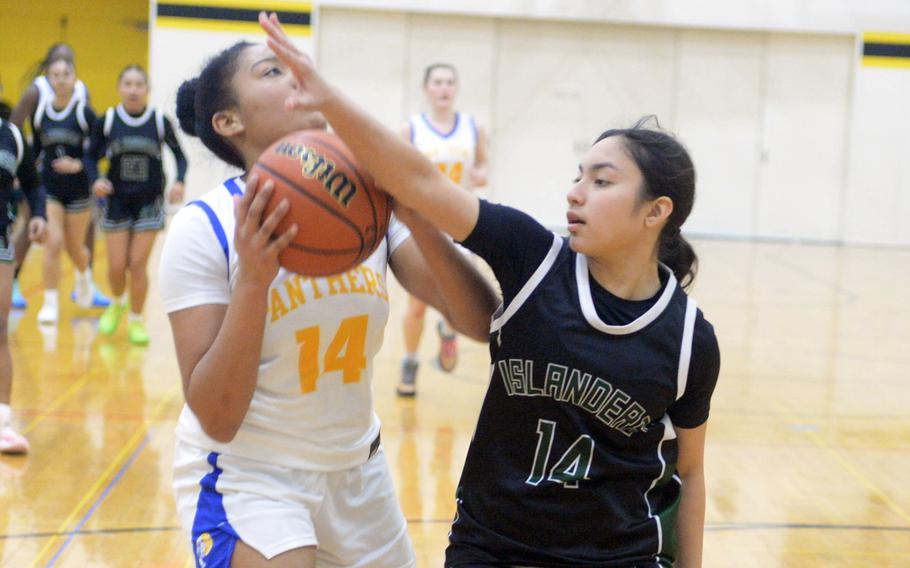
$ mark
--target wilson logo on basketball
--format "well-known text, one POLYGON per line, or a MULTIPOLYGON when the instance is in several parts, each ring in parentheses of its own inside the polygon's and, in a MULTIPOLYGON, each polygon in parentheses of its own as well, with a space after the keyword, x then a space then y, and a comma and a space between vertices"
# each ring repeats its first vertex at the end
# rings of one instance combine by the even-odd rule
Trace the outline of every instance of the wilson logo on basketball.
POLYGON ((312 148, 302 145, 287 143, 282 143, 274 150, 277 154, 287 156, 301 162, 301 171, 305 177, 319 181, 338 203, 346 208, 357 192, 357 187, 344 172, 336 171, 335 163, 312 148))

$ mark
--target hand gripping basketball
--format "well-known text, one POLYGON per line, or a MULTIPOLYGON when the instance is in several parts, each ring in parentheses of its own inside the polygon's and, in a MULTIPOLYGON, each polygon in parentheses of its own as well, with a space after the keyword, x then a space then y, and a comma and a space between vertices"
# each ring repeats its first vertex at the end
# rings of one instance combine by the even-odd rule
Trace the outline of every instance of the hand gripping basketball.
POLYGON ((283 267, 306 276, 324 276, 342 273, 355 267, 368 258, 382 242, 388 229, 391 207, 389 196, 377 188, 371 176, 358 166, 352 154, 336 135, 316 130, 303 130, 286 136, 275 143, 262 154, 251 170, 260 180, 268 180, 275 185, 264 214, 268 215, 285 198, 290 208, 277 225, 279 235, 295 222, 300 228, 296 236, 279 255, 279 262, 283 267))

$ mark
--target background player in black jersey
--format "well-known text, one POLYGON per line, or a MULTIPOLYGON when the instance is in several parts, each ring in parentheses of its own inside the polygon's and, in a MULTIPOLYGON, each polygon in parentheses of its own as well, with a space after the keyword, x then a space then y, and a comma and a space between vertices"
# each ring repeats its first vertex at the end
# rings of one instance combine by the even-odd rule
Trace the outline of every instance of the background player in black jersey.
MULTIPOLYGON (((51 45, 42 59, 31 67, 25 76, 31 82, 17 103, 10 116, 10 121, 22 131, 26 121, 34 116, 39 104, 53 98, 55 94, 47 74, 50 63, 62 59, 75 64, 75 53, 71 46, 61 41, 51 45)), ((30 242, 27 232, 28 219, 30 213, 27 202, 21 192, 17 191, 12 201, 12 208, 18 218, 22 219, 13 235, 16 260, 12 305, 13 309, 26 309, 27 301, 20 291, 18 283, 18 275, 30 248, 30 242)), ((89 253, 89 265, 91 268, 94 254, 94 215, 97 209, 93 207, 91 221, 86 232, 85 243, 89 253)), ((89 90, 82 81, 77 79, 73 89, 73 99, 89 102, 89 90)), ((93 291, 92 305, 96 307, 106 307, 110 301, 95 287, 93 291)), ((76 293, 74 289, 72 299, 76 301, 76 293)))
POLYGON ((62 57, 51 63, 46 73, 55 93, 54 98, 42 98, 32 119, 35 152, 41 164, 41 180, 47 194, 47 234, 43 264, 44 288, 44 302, 37 318, 39 323, 52 324, 57 322, 59 310, 57 289, 60 277, 60 253, 64 245, 75 268, 75 290, 77 303, 84 309, 92 305, 94 288, 89 261, 89 251, 85 244, 86 234, 91 218, 92 196, 89 190, 89 179, 96 176, 87 170, 86 165, 93 166, 93 161, 84 162, 82 158, 96 117, 94 112, 84 98, 74 96, 76 77, 74 63, 62 57))
POLYGON ((671 135, 641 126, 604 132, 584 156, 567 197, 569 238, 556 237, 527 215, 507 207, 489 204, 466 192, 454 190, 452 183, 418 152, 323 81, 307 56, 296 49, 278 25, 277 17, 259 19, 269 35, 269 45, 296 76, 301 90, 285 102, 288 110, 319 110, 383 188, 489 262, 503 290, 503 305, 491 324, 491 379, 457 492, 457 509, 446 560, 448 566, 697 566, 701 563, 705 500, 703 463, 707 413, 719 370, 719 354, 714 331, 682 289, 694 276, 695 253, 679 232, 694 201, 695 172, 687 152, 671 135))
POLYGON ((165 225, 164 193, 166 178, 163 170, 161 149, 166 144, 175 157, 177 165, 176 179, 168 192, 169 203, 182 202, 187 163, 170 120, 158 109, 147 106, 149 85, 146 71, 138 65, 129 65, 118 76, 118 90, 123 101, 116 107, 108 109, 104 117, 99 117, 92 136, 90 155, 97 160, 105 153, 111 162, 106 177, 100 177, 92 184, 95 195, 107 197, 108 202, 101 228, 107 233, 109 284, 115 297, 99 321, 99 333, 111 336, 116 330, 126 306, 127 271, 129 275, 129 299, 130 307, 128 335, 131 342, 138 345, 148 344, 149 338, 142 317, 148 286, 147 263, 157 234, 165 225))
MULTIPOLYGON (((39 184, 33 156, 15 125, 0 118, 0 208, 9 207, 14 181, 18 180, 29 201, 33 214, 28 224, 28 235, 33 240, 42 240, 45 232, 44 197, 39 184)), ((28 441, 13 429, 11 418, 12 361, 8 341, 8 318, 10 308, 14 258, 9 235, 9 217, 0 214, 0 453, 20 454, 29 452, 28 441)))

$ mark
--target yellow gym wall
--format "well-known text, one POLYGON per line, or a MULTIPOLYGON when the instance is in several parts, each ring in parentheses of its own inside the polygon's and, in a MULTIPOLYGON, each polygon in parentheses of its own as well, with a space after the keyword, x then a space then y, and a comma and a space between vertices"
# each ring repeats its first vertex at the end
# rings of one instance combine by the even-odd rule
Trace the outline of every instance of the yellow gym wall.
POLYGON ((41 60, 52 43, 63 41, 72 45, 76 53, 77 76, 89 87, 92 105, 98 113, 120 101, 116 91, 116 78, 122 68, 131 63, 138 63, 148 69, 148 32, 149 0, 74 1, 70 0, 0 0, 0 77, 4 89, 1 97, 13 106, 30 82, 23 78, 32 66, 41 60))

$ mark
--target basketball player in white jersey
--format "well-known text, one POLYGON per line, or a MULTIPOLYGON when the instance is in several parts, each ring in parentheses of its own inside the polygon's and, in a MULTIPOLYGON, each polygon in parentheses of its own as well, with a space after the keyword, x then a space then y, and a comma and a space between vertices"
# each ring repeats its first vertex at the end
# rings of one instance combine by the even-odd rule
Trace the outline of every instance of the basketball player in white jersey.
MULTIPOLYGON (((481 339, 487 336, 490 316, 498 301, 491 287, 447 238, 407 211, 401 212, 411 231, 394 218, 380 248, 358 267, 334 277, 306 278, 278 267, 277 256, 298 231, 318 230, 318 218, 277 235, 275 227, 288 208, 286 199, 269 216, 262 213, 273 187, 251 176, 230 179, 181 210, 171 223, 160 262, 160 288, 172 327, 187 402, 177 425, 174 478, 177 507, 199 566, 281 566, 413 567, 415 559, 379 440, 379 421, 372 407, 372 360, 380 348, 389 312, 386 272, 390 266, 404 287, 441 311, 462 332, 481 339)), ((177 95, 177 114, 182 128, 227 163, 247 171, 266 148, 285 135, 301 129, 325 129, 321 114, 284 111, 284 100, 300 87, 266 46, 240 42, 211 59, 198 77, 183 83, 177 95)))
MULTIPOLYGON (((424 92, 430 108, 428 112, 415 115, 403 126, 401 134, 413 144, 458 186, 470 191, 485 186, 487 182, 486 163, 486 137, 483 129, 472 115, 455 110, 455 101, 458 89, 457 69, 449 63, 434 63, 425 68, 423 83, 424 92)), ((419 362, 417 354, 424 327, 426 304, 409 295, 409 302, 403 321, 404 342, 406 351, 401 367, 401 378, 396 390, 400 396, 416 396, 416 381, 419 362)), ((457 350, 456 335, 443 318, 437 325, 440 344, 437 360, 439 368, 446 372, 451 372, 457 363, 457 350)))

